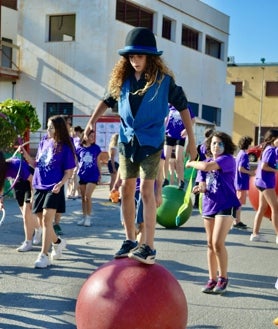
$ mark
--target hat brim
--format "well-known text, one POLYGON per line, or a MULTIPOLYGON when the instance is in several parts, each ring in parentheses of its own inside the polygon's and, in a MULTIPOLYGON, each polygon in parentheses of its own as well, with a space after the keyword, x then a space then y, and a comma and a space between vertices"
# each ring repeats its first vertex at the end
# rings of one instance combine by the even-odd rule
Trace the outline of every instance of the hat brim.
POLYGON ((155 49, 135 48, 137 47, 125 47, 125 48, 118 50, 119 55, 124 56, 131 54, 140 54, 149 55, 158 56, 162 55, 163 51, 158 51, 155 49))

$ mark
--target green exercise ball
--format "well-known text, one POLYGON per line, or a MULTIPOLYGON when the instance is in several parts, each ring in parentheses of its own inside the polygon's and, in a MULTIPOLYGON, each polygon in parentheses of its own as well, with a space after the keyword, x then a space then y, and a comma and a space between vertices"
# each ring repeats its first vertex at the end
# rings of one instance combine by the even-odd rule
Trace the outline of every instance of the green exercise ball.
POLYGON ((163 201, 161 205, 157 210, 157 222, 162 226, 166 228, 174 228, 183 225, 189 218, 192 212, 192 207, 193 209, 191 198, 185 206, 184 201, 185 191, 181 190, 176 186, 168 185, 162 188, 162 199, 163 201), (177 219, 177 212, 183 204, 183 210, 177 219))

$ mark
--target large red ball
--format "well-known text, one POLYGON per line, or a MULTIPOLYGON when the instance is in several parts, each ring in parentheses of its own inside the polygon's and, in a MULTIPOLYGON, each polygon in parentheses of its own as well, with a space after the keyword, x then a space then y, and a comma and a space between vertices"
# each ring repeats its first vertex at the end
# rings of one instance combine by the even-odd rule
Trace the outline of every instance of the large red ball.
MULTIPOLYGON (((252 176, 250 179, 249 192, 249 198, 252 205, 255 210, 258 210, 259 200, 259 192, 255 185, 255 176, 252 176)), ((270 219, 271 219, 271 209, 268 205, 268 207, 264 215, 266 217, 270 219)), ((276 194, 278 197, 278 175, 276 172, 276 179, 275 188, 276 194)))
POLYGON ((76 323, 78 329, 168 329, 185 329, 187 324, 187 303, 186 298, 180 285, 173 275, 162 266, 158 264, 150 265, 143 264, 131 259, 125 258, 107 262, 97 270, 86 280, 81 289, 77 300, 76 309, 76 323))

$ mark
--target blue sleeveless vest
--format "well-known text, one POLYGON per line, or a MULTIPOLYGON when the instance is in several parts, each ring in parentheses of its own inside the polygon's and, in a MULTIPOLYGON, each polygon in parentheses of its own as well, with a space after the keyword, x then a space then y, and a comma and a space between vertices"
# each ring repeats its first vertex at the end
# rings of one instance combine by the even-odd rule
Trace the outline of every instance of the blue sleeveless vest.
POLYGON ((119 142, 128 143, 132 139, 134 135, 137 137, 140 146, 151 146, 157 149, 164 142, 165 134, 165 128, 164 121, 169 112, 168 105, 168 99, 170 76, 165 75, 160 85, 157 83, 150 87, 144 95, 141 103, 135 118, 133 117, 129 101, 130 85, 130 81, 126 80, 123 85, 118 105, 119 105, 119 114, 121 118, 121 122, 119 138, 119 142))

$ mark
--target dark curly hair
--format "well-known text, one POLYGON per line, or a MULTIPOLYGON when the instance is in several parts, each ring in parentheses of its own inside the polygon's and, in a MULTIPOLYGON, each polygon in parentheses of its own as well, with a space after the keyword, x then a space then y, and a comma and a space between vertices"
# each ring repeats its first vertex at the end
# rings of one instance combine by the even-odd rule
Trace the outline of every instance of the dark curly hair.
POLYGON ((224 144, 224 150, 223 154, 229 154, 233 155, 236 149, 236 146, 229 135, 223 132, 219 131, 214 131, 207 140, 206 143, 207 152, 208 156, 212 156, 212 154, 210 148, 211 142, 213 137, 218 137, 224 144))
POLYGON ((241 137, 238 143, 238 146, 240 150, 247 150, 250 145, 252 144, 253 140, 251 137, 247 136, 243 136, 242 139, 241 137))

